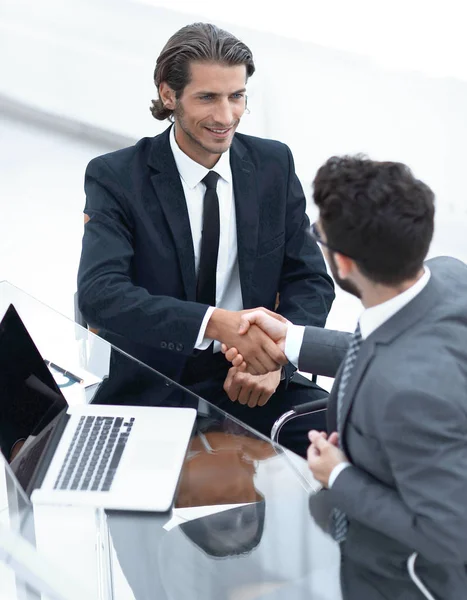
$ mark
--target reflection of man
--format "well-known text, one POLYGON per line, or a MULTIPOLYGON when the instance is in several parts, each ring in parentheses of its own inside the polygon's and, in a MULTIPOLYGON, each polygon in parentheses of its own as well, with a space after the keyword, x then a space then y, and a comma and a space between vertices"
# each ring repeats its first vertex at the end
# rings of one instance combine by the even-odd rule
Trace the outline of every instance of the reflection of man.
MULTIPOLYGON (((329 531, 342 545, 342 583, 344 599, 405 599, 438 598, 454 600, 465 596, 467 585, 467 513, 464 502, 467 497, 467 303, 467 267, 452 258, 437 258, 423 264, 433 234, 433 193, 403 165, 347 157, 330 159, 318 172, 314 185, 314 199, 320 214, 313 233, 322 244, 338 284, 361 299, 364 309, 355 335, 309 328, 294 327, 256 312, 244 317, 244 331, 252 322, 264 329, 301 368, 328 375, 337 374, 328 409, 329 435, 310 432, 309 465, 315 476, 328 490, 311 499, 314 512, 323 516, 323 504, 329 506, 329 531)), ((242 357, 233 349, 226 354, 240 367, 242 357)))
POLYGON ((210 556, 217 558, 248 553, 257 546, 261 539, 264 525, 265 511, 265 502, 262 496, 255 488, 255 461, 262 460, 275 455, 274 447, 264 441, 242 435, 234 435, 220 431, 201 431, 192 441, 188 457, 183 469, 176 505, 177 508, 232 504, 244 505, 238 507, 193 520, 181 525, 181 529, 189 539, 210 556))
MULTIPOLYGON (((237 335, 242 309, 263 306, 273 311, 280 294, 279 313, 299 323, 323 327, 334 296, 333 287, 317 244, 309 238, 304 196, 295 172, 290 149, 280 143, 235 133, 246 106, 246 82, 256 69, 249 49, 234 36, 211 25, 199 23, 182 28, 167 43, 156 62, 155 81, 159 96, 151 110, 157 120, 173 119, 174 125, 155 138, 145 138, 132 147, 94 159, 87 168, 85 185, 87 217, 78 280, 79 307, 88 323, 98 327, 104 337, 125 351, 209 399, 267 435, 276 417, 290 406, 322 396, 319 388, 285 389, 294 369, 272 341, 256 326, 244 336, 237 335), (220 342, 238 346, 249 361, 254 374, 238 373, 219 352, 220 342)), ((299 450, 291 441, 289 447, 299 450)))

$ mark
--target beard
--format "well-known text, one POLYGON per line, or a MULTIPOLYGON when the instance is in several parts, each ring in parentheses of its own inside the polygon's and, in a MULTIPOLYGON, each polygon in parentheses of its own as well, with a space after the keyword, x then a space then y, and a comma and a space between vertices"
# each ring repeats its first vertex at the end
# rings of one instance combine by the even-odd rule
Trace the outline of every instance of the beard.
POLYGON ((338 270, 337 265, 335 261, 333 252, 332 251, 328 253, 328 259, 331 272, 333 277, 335 281, 342 290, 360 299, 361 299, 361 294, 357 287, 351 281, 342 279, 338 274, 338 270))
MULTIPOLYGON (((191 128, 185 116, 185 111, 180 101, 177 100, 175 108, 173 112, 173 116, 178 125, 185 135, 191 142, 193 144, 201 149, 206 153, 219 155, 229 150, 233 138, 226 142, 220 143, 207 144, 203 142, 191 128)), ((241 119, 237 119, 235 123, 232 126, 235 132, 241 119)), ((222 128, 217 124, 213 124, 210 126, 222 128)))

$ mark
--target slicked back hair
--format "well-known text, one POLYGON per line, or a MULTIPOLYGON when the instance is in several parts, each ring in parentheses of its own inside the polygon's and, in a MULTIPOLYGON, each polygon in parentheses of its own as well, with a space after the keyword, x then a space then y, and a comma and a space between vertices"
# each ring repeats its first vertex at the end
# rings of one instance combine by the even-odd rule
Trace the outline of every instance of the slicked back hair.
MULTIPOLYGON (((184 27, 175 33, 168 41, 158 57, 154 73, 154 81, 158 91, 161 83, 165 82, 175 91, 176 99, 180 98, 186 86, 190 81, 190 66, 192 62, 218 63, 229 66, 245 65, 247 79, 254 73, 255 69, 252 53, 246 45, 228 32, 208 23, 195 23, 184 27)), ((172 117, 173 110, 166 108, 160 99, 152 100, 151 111, 155 119, 162 120, 172 117)))

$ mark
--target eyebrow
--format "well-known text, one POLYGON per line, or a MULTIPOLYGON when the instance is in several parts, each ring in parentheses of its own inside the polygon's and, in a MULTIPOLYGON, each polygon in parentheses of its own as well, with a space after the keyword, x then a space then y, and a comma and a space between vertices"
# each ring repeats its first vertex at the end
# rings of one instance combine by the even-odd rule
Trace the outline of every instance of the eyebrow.
MULTIPOLYGON (((222 94, 210 91, 200 91, 195 93, 197 94, 195 95, 207 95, 218 96, 222 94)), ((229 95, 234 94, 236 94, 246 92, 246 88, 242 88, 242 89, 231 92, 229 95)))

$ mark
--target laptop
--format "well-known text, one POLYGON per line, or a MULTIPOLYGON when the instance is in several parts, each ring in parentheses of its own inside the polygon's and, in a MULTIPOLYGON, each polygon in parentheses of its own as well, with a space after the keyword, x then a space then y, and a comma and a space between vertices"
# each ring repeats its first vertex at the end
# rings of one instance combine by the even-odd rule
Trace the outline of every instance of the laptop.
POLYGON ((34 504, 85 505, 109 509, 166 512, 171 508, 196 419, 196 410, 191 408, 103 405, 69 405, 21 320, 14 306, 10 305, 0 324, 0 447, 8 462, 11 456, 9 452, 16 440, 23 439, 25 443, 10 465, 20 485, 34 504))

